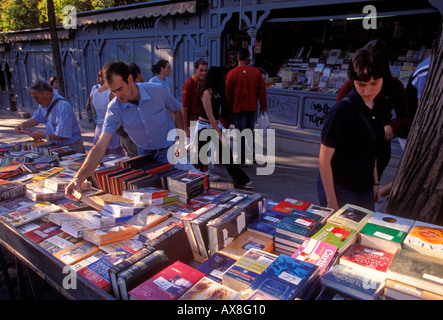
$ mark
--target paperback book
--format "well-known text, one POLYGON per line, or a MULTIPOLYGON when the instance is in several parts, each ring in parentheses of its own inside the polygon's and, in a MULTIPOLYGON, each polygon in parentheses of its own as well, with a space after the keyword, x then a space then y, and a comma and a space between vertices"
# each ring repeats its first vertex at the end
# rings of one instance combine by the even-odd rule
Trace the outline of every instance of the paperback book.
POLYGON ((316 265, 296 259, 284 254, 281 254, 260 274, 254 279, 250 285, 251 290, 259 290, 280 300, 293 300, 296 298, 300 298, 302 293, 312 278, 314 278, 318 273, 319 269, 316 265))
POLYGON ((237 260, 242 256, 249 250, 253 248, 259 250, 266 252, 272 252, 274 249, 274 240, 252 233, 248 231, 244 231, 234 240, 219 251, 221 253, 236 260, 237 260))
POLYGON ((335 245, 338 247, 338 253, 342 253, 345 250, 357 240, 357 231, 354 229, 340 225, 328 222, 318 231, 310 238, 335 245))
POLYGON ((172 264, 144 282, 130 291, 129 292, 129 300, 176 300, 188 290, 205 275, 201 272, 190 266, 179 261, 177 261, 172 264))
POLYGON ((62 232, 62 231, 59 226, 53 223, 49 222, 31 231, 26 232, 24 235, 36 243, 39 243, 49 238, 62 232))
POLYGON ((100 227, 87 228, 83 230, 83 239, 88 241, 98 246, 123 240, 127 239, 138 233, 137 232, 137 228, 122 222, 100 227))
POLYGON ((276 232, 290 236, 295 238, 299 238, 303 241, 306 237, 310 237, 316 230, 319 225, 322 217, 318 215, 305 211, 294 209, 284 217, 276 226, 276 232))
POLYGON ((414 220, 395 216, 380 212, 376 212, 363 227, 360 231, 360 243, 364 245, 393 253, 395 253, 397 249, 400 249, 404 240, 414 223, 414 220))
POLYGON ((334 245, 313 239, 309 238, 306 238, 295 253, 292 256, 293 258, 310 263, 316 265, 319 269, 319 273, 321 274, 328 269, 331 265, 335 263, 337 255, 336 255, 338 247, 334 245))
POLYGON ((79 242, 55 253, 54 256, 60 260, 67 265, 71 265, 75 264, 84 259, 98 252, 100 248, 89 241, 83 240, 79 242))
POLYGON ((1 216, 0 215, 0 220, 9 225, 13 227, 17 227, 41 218, 47 215, 52 212, 60 211, 59 207, 47 201, 37 203, 32 206, 16 211, 10 212, 1 216))
POLYGON ((355 205, 350 204, 346 204, 327 219, 328 222, 333 223, 354 229, 359 232, 361 229, 375 213, 375 212, 366 209, 355 205))
POLYGON ((311 203, 306 201, 290 198, 285 198, 285 199, 272 208, 272 210, 277 211, 288 214, 288 213, 292 211, 292 209, 305 210, 308 208, 311 203))
POLYGON ((201 279, 193 286, 182 295, 178 300, 206 300, 204 301, 213 300, 240 300, 241 296, 238 292, 228 287, 205 276, 201 279))
POLYGON ((271 239, 273 238, 276 231, 276 227, 279 222, 286 216, 286 214, 276 211, 269 209, 262 214, 250 223, 247 226, 247 230, 254 233, 267 237, 271 239))
POLYGON ((406 249, 415 251, 432 256, 440 258, 443 258, 443 227, 438 225, 416 221, 415 221, 413 225, 403 241, 403 247, 406 249))
POLYGON ((197 269, 205 273, 206 277, 220 283, 222 282, 222 276, 225 271, 233 264, 234 264, 236 260, 230 257, 219 252, 216 252, 198 266, 197 269))

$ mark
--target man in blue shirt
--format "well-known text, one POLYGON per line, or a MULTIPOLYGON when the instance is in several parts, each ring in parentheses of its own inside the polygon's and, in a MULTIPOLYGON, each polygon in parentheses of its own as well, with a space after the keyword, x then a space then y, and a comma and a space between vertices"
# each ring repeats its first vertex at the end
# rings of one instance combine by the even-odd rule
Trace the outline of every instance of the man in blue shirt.
POLYGON ((60 146, 71 146, 77 152, 84 153, 83 141, 81 137, 81 132, 78 121, 73 108, 70 103, 53 91, 53 89, 45 80, 38 80, 30 86, 30 94, 34 100, 39 106, 30 119, 16 126, 15 130, 22 135, 24 129, 35 127, 40 124, 45 124, 45 132, 35 131, 31 131, 30 135, 33 139, 38 140, 46 139, 47 141, 60 146))
POLYGON ((137 146, 139 155, 146 154, 150 155, 159 162, 168 162, 167 156, 168 150, 174 142, 167 139, 169 131, 177 129, 183 129, 183 120, 181 114, 181 104, 168 92, 158 84, 142 83, 136 83, 133 78, 127 65, 122 62, 109 62, 103 68, 104 81, 115 97, 109 104, 103 127, 103 131, 96 145, 92 148, 84 162, 71 183, 65 190, 68 197, 74 188, 80 191, 80 187, 85 180, 97 166, 104 155, 113 133, 122 124, 125 130, 137 146))

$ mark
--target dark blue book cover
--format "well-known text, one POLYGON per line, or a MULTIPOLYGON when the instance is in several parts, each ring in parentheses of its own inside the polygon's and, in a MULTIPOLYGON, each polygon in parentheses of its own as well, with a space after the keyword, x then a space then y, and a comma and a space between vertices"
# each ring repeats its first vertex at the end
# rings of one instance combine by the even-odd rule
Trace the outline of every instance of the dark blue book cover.
POLYGON ((198 270, 206 274, 206 278, 207 277, 217 282, 222 283, 222 275, 230 266, 236 262, 236 260, 232 258, 217 252, 210 257, 201 264, 197 269, 198 270))
POLYGON ((280 221, 276 227, 279 232, 283 232, 287 234, 301 235, 302 236, 309 237, 312 232, 319 223, 322 218, 321 216, 316 214, 305 211, 294 209, 289 213, 280 221))
POLYGON ((264 213, 247 225, 247 229, 251 231, 255 231, 260 232, 264 234, 274 235, 276 228, 277 224, 286 216, 286 214, 279 212, 271 210, 266 210, 264 213))
POLYGON ((303 291, 307 284, 318 272, 318 267, 312 264, 302 261, 296 259, 284 254, 281 254, 251 283, 250 287, 254 290, 258 289, 280 300, 292 300, 298 297, 303 291))

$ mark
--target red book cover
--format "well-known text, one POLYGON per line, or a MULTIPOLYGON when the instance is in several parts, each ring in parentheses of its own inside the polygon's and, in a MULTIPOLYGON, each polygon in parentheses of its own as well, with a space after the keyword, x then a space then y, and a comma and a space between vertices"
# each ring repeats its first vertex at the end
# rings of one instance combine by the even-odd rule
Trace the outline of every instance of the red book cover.
POLYGON ((121 169, 120 167, 116 166, 114 167, 107 168, 99 170, 98 170, 92 173, 93 177, 95 177, 94 181, 95 180, 97 185, 96 187, 101 190, 105 190, 104 177, 105 175, 121 169))
POLYGON ((285 198, 284 200, 280 202, 274 207, 271 209, 273 210, 287 214, 293 209, 304 210, 308 208, 311 203, 309 202, 291 198, 285 198))
POLYGON ((161 165, 161 166, 146 170, 147 173, 151 174, 155 174, 173 168, 173 166, 169 163, 167 164, 161 165))
POLYGON ((129 292, 130 300, 176 300, 188 290, 196 283, 206 275, 204 273, 179 261, 177 261, 172 264, 138 286, 129 292))
POLYGON ((394 256, 394 254, 373 248, 368 247, 358 244, 353 244, 340 258, 340 263, 350 266, 355 265, 369 268, 383 273, 387 272, 388 267, 394 256))
POLYGON ((31 231, 29 231, 23 234, 33 241, 37 243, 41 242, 49 238, 62 232, 62 231, 59 226, 53 223, 50 222, 43 225, 38 228, 31 231))

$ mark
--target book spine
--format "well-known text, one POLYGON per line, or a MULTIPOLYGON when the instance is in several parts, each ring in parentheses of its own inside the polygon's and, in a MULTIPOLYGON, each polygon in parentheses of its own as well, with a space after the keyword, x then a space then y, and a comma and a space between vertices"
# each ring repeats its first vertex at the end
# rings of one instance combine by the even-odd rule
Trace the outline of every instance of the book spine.
POLYGON ((124 260, 120 263, 108 269, 108 272, 110 280, 111 287, 113 291, 115 299, 120 299, 120 295, 119 290, 117 279, 117 274, 129 267, 133 264, 147 256, 153 253, 156 250, 152 247, 145 247, 133 255, 128 258, 124 260))
POLYGON ((128 291, 132 289, 134 283, 136 283, 137 279, 150 271, 160 264, 168 261, 168 257, 166 255, 163 250, 158 250, 139 261, 118 275, 118 283, 120 292, 120 296, 121 300, 129 300, 129 296, 128 291))

